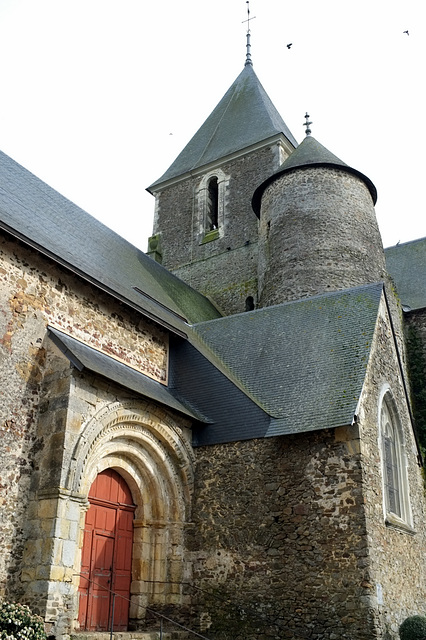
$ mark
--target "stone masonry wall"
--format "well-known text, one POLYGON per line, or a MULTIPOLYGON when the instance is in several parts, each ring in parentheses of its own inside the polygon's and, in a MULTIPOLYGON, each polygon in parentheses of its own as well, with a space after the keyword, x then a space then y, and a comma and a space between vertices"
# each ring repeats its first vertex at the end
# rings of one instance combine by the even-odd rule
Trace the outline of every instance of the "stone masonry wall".
POLYGON ((268 186, 263 194, 259 236, 259 292, 261 307, 288 301, 384 280, 385 262, 382 244, 371 196, 366 186, 359 178, 340 170, 316 167, 299 169, 281 176, 268 186))
POLYGON ((194 585, 201 590, 198 614, 202 629, 212 638, 231 637, 261 640, 265 638, 294 638, 367 640, 374 637, 374 619, 368 605, 369 583, 365 560, 368 553, 362 490, 362 478, 357 427, 269 439, 249 441, 196 449, 197 470, 193 512, 194 527, 187 541, 193 563, 194 585))
POLYGON ((89 488, 99 472, 110 467, 117 469, 129 486, 136 506, 132 557, 131 616, 133 625, 143 617, 147 605, 179 604, 181 600, 179 584, 183 581, 184 565, 182 531, 189 509, 187 505, 192 484, 187 468, 192 456, 187 420, 174 417, 154 403, 136 397, 109 381, 89 372, 78 372, 50 340, 46 340, 46 367, 41 390, 41 399, 36 435, 40 448, 34 457, 34 468, 23 528, 25 541, 21 570, 15 583, 10 582, 10 590, 16 598, 16 583, 21 586, 25 602, 43 615, 51 634, 61 637, 79 628, 77 622, 79 603, 78 594, 81 551, 89 488))
POLYGON ((364 388, 360 415, 365 504, 368 532, 369 549, 368 560, 371 578, 369 587, 372 606, 376 608, 379 637, 399 639, 398 627, 407 616, 415 614, 424 615, 426 599, 426 574, 424 560, 426 550, 425 521, 426 517, 424 480, 418 457, 418 451, 407 406, 406 395, 399 369, 393 338, 386 309, 382 306, 376 334, 372 347, 372 356, 369 367, 368 381, 364 388), (409 501, 412 518, 412 526, 406 528, 386 523, 383 490, 382 457, 379 442, 379 400, 385 388, 390 389, 396 405, 403 433, 409 493, 409 501))
MULTIPOLYGON (((30 493, 34 491, 37 474, 37 453, 46 445, 36 432, 39 414, 42 409, 40 392, 46 366, 46 325, 51 324, 105 352, 126 362, 158 380, 165 380, 168 348, 166 333, 108 298, 93 287, 76 278, 38 254, 7 238, 2 238, 0 246, 0 361, 2 379, 0 411, 0 550, 0 595, 19 597, 22 587, 20 576, 24 539, 23 527, 30 493)), ((63 386, 69 384, 69 376, 64 375, 58 383, 63 386)), ((53 443, 50 451, 55 454, 53 443)))
POLYGON ((218 238, 203 243, 201 211, 198 195, 198 189, 203 177, 202 172, 163 189, 157 196, 156 220, 154 233, 160 233, 163 256, 163 264, 186 282, 209 297, 227 314, 245 311, 245 299, 250 296, 257 300, 257 258, 258 220, 251 206, 251 198, 257 186, 277 169, 282 159, 282 149, 277 143, 220 165, 220 169, 227 178, 225 188, 223 225, 219 227, 218 238))
POLYGON ((228 636, 260 640, 268 638, 294 638, 367 640, 373 638, 397 640, 399 624, 409 615, 424 612, 426 597, 424 557, 426 551, 425 522, 425 491, 403 383, 386 305, 383 297, 365 383, 356 420, 352 427, 277 438, 197 448, 197 468, 193 514, 194 527, 187 542, 192 560, 195 586, 200 589, 198 620, 207 636, 215 639, 228 636), (382 461, 379 443, 379 408, 383 390, 391 389, 403 429, 413 526, 396 526, 385 522, 382 461))
POLYGON ((420 442, 423 449, 423 456, 426 449, 426 309, 419 309, 405 315, 406 322, 407 348, 409 359, 409 367, 408 365, 412 393, 413 397, 413 413, 420 442))

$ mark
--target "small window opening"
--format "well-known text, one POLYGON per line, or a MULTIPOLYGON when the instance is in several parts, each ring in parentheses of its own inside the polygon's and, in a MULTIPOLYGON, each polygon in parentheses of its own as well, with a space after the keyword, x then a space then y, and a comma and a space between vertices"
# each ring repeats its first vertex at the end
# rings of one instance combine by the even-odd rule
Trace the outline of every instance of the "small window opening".
POLYGON ((252 296, 250 296, 246 298, 245 305, 245 311, 250 311, 254 310, 254 300, 252 296))
POLYGON ((218 229, 218 199, 219 191, 218 180, 215 176, 210 179, 208 183, 207 194, 207 202, 206 231, 212 231, 218 229))

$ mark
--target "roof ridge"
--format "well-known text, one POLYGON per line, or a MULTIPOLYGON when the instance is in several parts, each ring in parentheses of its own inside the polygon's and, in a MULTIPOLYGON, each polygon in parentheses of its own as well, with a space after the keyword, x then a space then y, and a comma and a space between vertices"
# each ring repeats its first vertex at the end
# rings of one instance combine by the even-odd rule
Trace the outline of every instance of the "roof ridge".
POLYGON ((193 165, 192 169, 198 166, 198 164, 202 164, 201 161, 207 150, 216 133, 226 114, 232 101, 233 96, 235 95, 236 89, 235 82, 229 89, 226 93, 224 97, 230 92, 230 96, 225 108, 214 129, 210 137, 207 141, 197 161, 193 165), (231 93, 231 88, 233 90, 231 93))
POLYGON ((373 289, 377 287, 383 289, 384 285, 383 281, 380 282, 370 283, 333 291, 321 293, 312 296, 286 301, 265 307, 254 309, 249 312, 245 311, 230 315, 214 318, 189 325, 194 329, 196 329, 201 325, 206 325, 211 323, 241 316, 246 316, 249 314, 261 314, 278 308, 305 303, 321 298, 325 299, 345 294, 359 290, 373 289))

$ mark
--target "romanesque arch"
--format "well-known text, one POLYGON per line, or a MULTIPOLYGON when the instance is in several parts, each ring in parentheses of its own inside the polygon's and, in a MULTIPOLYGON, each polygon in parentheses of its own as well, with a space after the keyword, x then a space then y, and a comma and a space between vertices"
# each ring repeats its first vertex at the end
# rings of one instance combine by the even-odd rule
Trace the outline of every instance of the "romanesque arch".
MULTIPOLYGON (((174 602, 180 593, 184 567, 183 548, 183 533, 189 514, 192 489, 194 458, 184 425, 180 424, 162 409, 151 403, 129 401, 110 403, 97 412, 85 425, 78 437, 72 454, 67 477, 67 488, 73 496, 81 496, 80 533, 83 529, 87 504, 88 491, 98 474, 107 469, 112 469, 121 475, 130 489, 135 507, 132 581, 131 585, 132 599, 130 610, 130 619, 142 619, 146 605, 157 603, 174 602)), ((82 538, 78 542, 75 567, 80 569, 82 538)))

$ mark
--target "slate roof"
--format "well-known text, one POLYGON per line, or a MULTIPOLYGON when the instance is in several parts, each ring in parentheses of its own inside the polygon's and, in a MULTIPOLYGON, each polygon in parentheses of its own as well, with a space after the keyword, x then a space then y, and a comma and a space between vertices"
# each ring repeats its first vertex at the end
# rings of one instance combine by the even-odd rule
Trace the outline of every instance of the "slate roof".
MULTIPOLYGON (((316 430, 351 424, 354 417, 363 386, 383 288, 380 283, 314 297, 219 319, 195 325, 189 334, 189 339, 198 350, 271 418, 265 437, 316 430)), ((213 416, 205 404, 202 413, 213 416)), ((238 438, 244 439, 243 426, 238 438)))
POLYGON ((198 421, 205 421, 202 416, 186 407, 166 386, 150 378, 138 371, 108 355, 89 346, 61 331, 49 326, 47 335, 60 350, 79 371, 86 369, 137 393, 164 405, 198 421))
POLYGON ((22 240, 102 289, 146 315, 169 327, 185 333, 185 321, 192 323, 217 317, 219 313, 209 301, 131 244, 50 187, 5 154, 0 151, 0 227, 22 240))
POLYGON ((286 137, 293 146, 297 146, 297 142, 271 101, 257 77, 251 65, 247 64, 210 115, 166 172, 147 189, 152 191, 163 182, 184 175, 193 170, 281 133, 286 137))
POLYGON ((282 174, 298 169, 310 167, 328 167, 340 169, 357 176, 365 183, 370 192, 374 205, 377 200, 377 191, 371 180, 359 171, 349 166, 328 150, 320 143, 316 139, 309 135, 302 142, 281 165, 278 170, 260 185, 256 190, 252 199, 252 205, 255 212, 258 217, 260 216, 261 197, 266 187, 282 174))
POLYGON ((413 241, 401 244, 385 249, 385 254, 387 269, 396 286, 401 303, 406 311, 426 308, 426 238, 422 238, 413 241))

